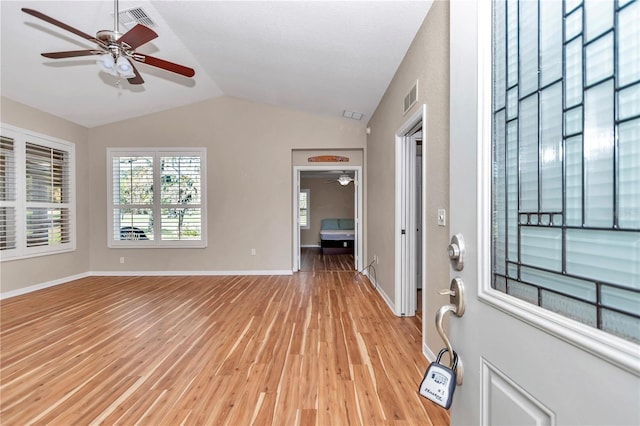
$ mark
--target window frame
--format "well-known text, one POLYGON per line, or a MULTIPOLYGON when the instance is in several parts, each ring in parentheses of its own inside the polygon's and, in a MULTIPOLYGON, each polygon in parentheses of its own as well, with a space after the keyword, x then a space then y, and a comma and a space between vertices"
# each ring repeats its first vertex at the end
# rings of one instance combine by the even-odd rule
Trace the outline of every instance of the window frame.
POLYGON ((15 248, 0 251, 0 262, 71 252, 76 250, 76 159, 74 143, 7 124, 0 123, 0 131, 3 136, 13 139, 14 143, 14 159, 15 201, 1 201, 1 207, 13 207, 15 211, 15 248), (68 158, 64 163, 68 169, 68 201, 63 203, 43 202, 28 202, 26 188, 27 182, 26 153, 27 143, 65 152, 68 158), (68 225, 68 242, 51 245, 50 244, 28 247, 27 240, 27 209, 32 208, 46 208, 55 205, 67 210, 69 214, 68 225))
MULTIPOLYGON (((130 148, 112 147, 107 149, 106 159, 107 163, 107 247, 113 248, 207 248, 207 215, 206 186, 207 174, 206 170, 207 160, 205 147, 182 147, 178 148, 172 147, 146 147, 130 148), (153 201, 150 206, 154 218, 161 218, 161 212, 167 205, 162 204, 160 194, 156 189, 160 190, 161 172, 159 165, 161 157, 174 156, 192 156, 200 158, 200 204, 188 205, 200 209, 201 217, 201 240, 164 240, 160 238, 121 240, 114 239, 115 232, 114 216, 113 212, 116 207, 113 197, 114 184, 113 167, 113 159, 122 156, 153 157, 153 201)), ((161 235, 160 228, 163 221, 159 220, 154 225, 154 236, 161 235)))
POLYGON ((300 221, 301 216, 300 213, 302 210, 306 211, 306 225, 303 226, 299 221, 299 228, 302 230, 306 230, 310 229, 310 189, 300 189, 298 196, 298 216, 300 221), (303 209, 299 207, 300 199, 300 195, 304 193, 306 197, 307 207, 303 209))

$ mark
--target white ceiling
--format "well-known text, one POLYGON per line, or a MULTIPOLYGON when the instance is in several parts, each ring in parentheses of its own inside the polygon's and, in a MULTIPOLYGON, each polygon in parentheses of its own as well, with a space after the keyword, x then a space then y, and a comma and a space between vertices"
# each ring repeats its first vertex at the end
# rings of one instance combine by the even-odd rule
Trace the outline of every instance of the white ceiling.
MULTIPOLYGON (((225 95, 314 113, 342 116, 343 110, 361 112, 363 126, 369 120, 428 11, 432 1, 123 1, 118 2, 120 11, 140 6, 157 25, 153 29, 160 37, 140 47, 136 51, 195 68, 196 75, 191 79, 143 64, 136 65, 146 83, 135 87, 99 70, 94 57, 85 57, 53 60, 42 57, 41 52, 89 49, 94 47, 91 43, 71 33, 22 12, 23 7, 32 8, 91 35, 102 29, 113 29, 114 2, 110 1, 2 1, 0 12, 1 59, 0 92, 3 96, 50 113, 86 127, 93 127, 225 95)), ((120 32, 129 30, 120 23, 120 32)))

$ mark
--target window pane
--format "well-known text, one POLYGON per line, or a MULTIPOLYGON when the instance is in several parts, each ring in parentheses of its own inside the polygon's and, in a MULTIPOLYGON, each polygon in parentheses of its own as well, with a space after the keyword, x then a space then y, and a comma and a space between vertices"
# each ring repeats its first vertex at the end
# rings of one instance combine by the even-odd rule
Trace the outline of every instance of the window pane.
POLYGON ((495 58, 493 66, 493 81, 495 97, 494 98, 494 110, 501 108, 505 105, 504 91, 506 87, 506 56, 505 15, 504 11, 506 7, 506 2, 495 2, 494 18, 493 23, 496 36, 496 41, 493 46, 493 57, 495 58))
POLYGON ((0 250, 16 249, 16 225, 15 208, 11 207, 0 207, 0 250))
POLYGON ((113 203, 117 205, 149 205, 153 203, 153 157, 146 157, 132 156, 130 157, 114 157, 113 162, 113 203))
POLYGON ((14 140, 6 137, 0 137, 0 201, 16 201, 15 175, 16 171, 15 166, 14 140))
POLYGON ((310 194, 310 189, 301 189, 299 193, 299 215, 298 213, 299 219, 299 227, 303 228, 308 229, 310 225, 309 222, 310 194))
POLYGON ((70 217, 68 209, 29 208, 28 207, 26 224, 27 247, 32 247, 63 244, 70 242, 70 217))
POLYGON ((521 96, 524 96, 538 89, 538 59, 539 55, 538 48, 538 3, 534 1, 524 1, 519 3, 520 11, 519 29, 520 41, 519 47, 520 57, 519 70, 520 68, 520 80, 519 80, 521 96))
POLYGON ((582 102, 583 92, 583 84, 582 79, 583 75, 582 44, 582 38, 580 37, 565 45, 565 66, 566 70, 565 83, 565 107, 569 108, 582 102))
POLYGON ((558 83, 543 90, 540 96, 540 128, 541 136, 539 161, 540 165, 540 174, 541 210, 547 212, 556 212, 562 210, 562 95, 562 85, 558 83))
POLYGON ((521 102, 519 124, 520 122, 519 143, 520 196, 520 207, 523 211, 538 212, 538 135, 539 131, 538 124, 538 107, 537 96, 534 95, 521 102))
POLYGON ((585 223, 590 226, 598 226, 611 227, 613 223, 613 180, 614 174, 613 165, 614 153, 613 124, 614 120, 613 111, 614 104, 613 97, 613 81, 608 81, 586 91, 585 98, 584 168, 585 223))
POLYGON ((596 83, 605 78, 613 76, 614 55, 613 54, 613 35, 611 33, 586 46, 586 85, 588 86, 596 83))
POLYGON ((122 209, 116 208, 113 213, 114 215, 114 229, 113 240, 153 240, 153 215, 151 209, 122 209))
POLYGON ((573 226, 582 226, 582 213, 583 171, 582 136, 578 135, 566 140, 566 184, 565 188, 566 212, 566 224, 573 226))
POLYGON ((26 143, 26 202, 33 202, 67 203, 69 200, 69 175, 67 163, 67 152, 31 143, 26 143))
POLYGON ((623 9, 618 12, 618 29, 617 33, 618 55, 618 86, 624 86, 634 82, 640 80, 640 2, 636 2, 623 9))
POLYGON ((613 11, 614 5, 613 0, 585 0, 585 25, 586 41, 588 42, 613 27, 613 11))
MULTIPOLYGON (((519 55, 518 50, 518 36, 519 32, 518 25, 518 2, 515 0, 507 0, 507 66, 508 70, 507 74, 508 78, 508 88, 518 83, 518 59, 519 55)), ((495 41, 499 41, 499 33, 493 36, 495 41)), ((500 13, 500 10, 496 8, 496 13, 500 13)))
POLYGON ((561 1, 544 1, 540 3, 540 63, 541 85, 544 86, 562 77, 562 36, 563 6, 561 1))
POLYGON ((16 193, 15 142, 12 138, 2 136, 0 139, 0 250, 16 249, 16 224, 15 209, 16 193))
POLYGON ((197 208, 165 208, 161 210, 161 239, 173 241, 180 240, 201 240, 202 236, 202 224, 201 209, 197 208))
POLYGON ((161 157, 160 162, 161 172, 162 204, 199 204, 201 189, 200 158, 191 156, 178 156, 176 157, 161 157))
POLYGON ((640 118, 619 125, 618 130, 618 145, 619 165, 617 177, 618 179, 618 222, 620 227, 628 229, 640 229, 640 118))
POLYGON ((618 119, 622 120, 638 116, 640 116, 640 82, 618 92, 618 98, 617 102, 618 106, 618 119))

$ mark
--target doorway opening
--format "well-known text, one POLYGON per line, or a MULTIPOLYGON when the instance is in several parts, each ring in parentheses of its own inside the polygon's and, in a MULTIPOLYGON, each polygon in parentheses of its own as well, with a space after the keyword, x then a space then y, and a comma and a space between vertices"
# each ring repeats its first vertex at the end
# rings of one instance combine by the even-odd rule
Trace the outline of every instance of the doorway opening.
POLYGON ((316 266, 329 270, 362 270, 362 215, 361 166, 334 166, 295 166, 293 172, 293 272, 314 268, 309 262, 317 262, 316 266), (321 228, 332 230, 334 235, 327 236, 328 232, 321 232, 321 228))
POLYGON ((413 114, 396 133, 396 195, 395 282, 396 316, 410 316, 421 315, 421 309, 424 304, 425 295, 422 290, 426 235, 424 235, 424 228, 423 202, 425 198, 424 169, 426 162, 423 148, 424 136, 424 127, 426 120, 426 105, 413 114))

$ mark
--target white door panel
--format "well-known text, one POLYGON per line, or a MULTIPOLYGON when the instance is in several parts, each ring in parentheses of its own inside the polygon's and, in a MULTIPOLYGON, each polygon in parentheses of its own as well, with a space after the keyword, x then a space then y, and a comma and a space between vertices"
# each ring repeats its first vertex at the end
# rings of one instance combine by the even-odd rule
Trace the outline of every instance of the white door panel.
POLYGON ((464 382, 456 389, 451 412, 451 425, 565 424, 640 425, 640 346, 576 322, 491 289, 491 116, 491 62, 491 1, 474 2, 453 0, 450 5, 450 229, 452 234, 463 234, 466 245, 465 267, 461 272, 451 269, 451 278, 460 277, 465 282, 466 308, 463 317, 450 317, 450 341, 464 366, 464 382))

